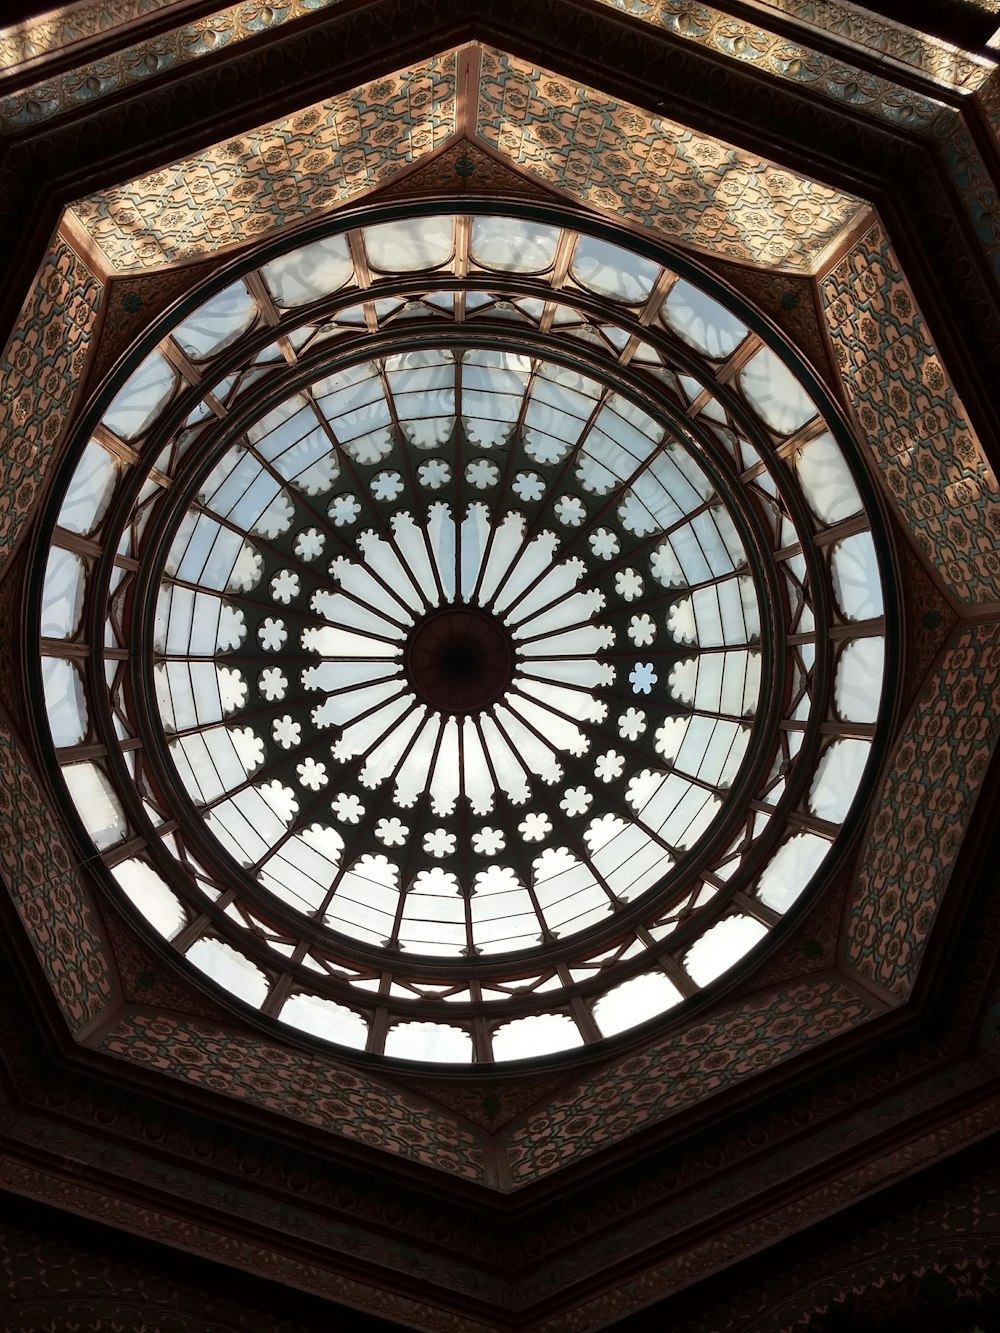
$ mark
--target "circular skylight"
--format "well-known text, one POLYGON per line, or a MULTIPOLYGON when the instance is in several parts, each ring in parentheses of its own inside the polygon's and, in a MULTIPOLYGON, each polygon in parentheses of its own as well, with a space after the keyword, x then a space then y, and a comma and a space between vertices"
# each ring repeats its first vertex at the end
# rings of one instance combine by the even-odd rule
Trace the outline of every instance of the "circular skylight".
POLYGON ((736 520, 695 452, 639 405, 589 376, 547 360, 494 349, 424 349, 326 374, 252 422, 201 479, 168 550, 157 596, 152 648, 159 716, 179 783, 220 846, 272 894, 317 921, 360 942, 408 954, 460 958, 533 949, 605 921, 664 880, 715 821, 748 751, 761 683, 759 604, 736 520), (503 440, 473 424, 501 393, 512 424, 503 440))
POLYGON ((66 790, 109 876, 150 925, 207 977, 267 1017, 342 1045, 403 1058, 485 1063, 565 1050, 609 1037, 671 1009, 743 958, 823 872, 867 769, 879 711, 885 631, 877 556, 860 495, 836 437, 784 360, 691 279, 609 240, 526 219, 437 215, 356 226, 288 250, 218 289, 143 356, 68 471, 41 604, 42 685, 66 790))

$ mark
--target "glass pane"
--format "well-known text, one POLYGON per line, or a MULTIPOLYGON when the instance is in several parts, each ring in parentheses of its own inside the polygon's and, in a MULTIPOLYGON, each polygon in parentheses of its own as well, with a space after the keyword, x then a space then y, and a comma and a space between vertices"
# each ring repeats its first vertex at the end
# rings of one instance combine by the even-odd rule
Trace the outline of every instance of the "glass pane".
POLYGON ((312 994, 300 993, 291 996, 282 1007, 280 1015, 281 1021, 302 1031, 308 1032, 329 1041, 363 1051, 367 1043, 368 1023, 356 1012, 333 1001, 312 994))
POLYGON ((187 355, 196 361, 208 358, 230 344, 251 325, 258 311, 256 303, 250 295, 243 282, 239 281, 221 291, 204 304, 172 331, 174 339, 187 355))
POLYGON ((60 511, 58 523, 65 530, 85 535, 92 533, 99 525, 110 502, 119 472, 119 465, 114 456, 96 442, 92 441, 87 445, 74 473, 60 511))
POLYGON ((342 236, 330 236, 296 249, 263 266, 261 273, 276 304, 284 308, 296 307, 307 304, 338 290, 353 277, 354 268, 346 238, 342 236))
POLYGON ((690 345, 714 359, 727 358, 747 336, 747 327, 728 310, 696 287, 682 279, 677 281, 663 306, 662 314, 665 322, 690 345))
POLYGON ((767 928, 755 919, 744 915, 734 915, 725 918, 712 927, 693 945, 684 958, 684 966, 691 977, 699 986, 704 986, 731 968, 767 934, 767 928))
POLYGON ((846 618, 855 622, 880 617, 883 613, 883 603, 877 558, 871 533, 865 532, 851 536, 834 546, 831 556, 831 569, 835 598, 839 609, 846 618))
POLYGON ((214 938, 201 938, 189 949, 186 957, 201 971, 227 991, 252 1006, 259 1008, 267 996, 269 984, 266 976, 251 960, 227 944, 214 938))
POLYGON ((582 235, 578 240, 571 267, 572 276, 582 286, 600 296, 608 297, 633 305, 639 304, 647 298, 660 271, 659 265, 619 246, 582 235))
POLYGON ((461 1028, 440 1023, 412 1022, 393 1024, 388 1031, 385 1044, 385 1054, 409 1060, 422 1060, 440 1062, 471 1063, 473 1055, 473 1045, 471 1035, 461 1028))
POLYGON ((842 822, 852 804, 865 769, 871 749, 870 742, 856 739, 844 739, 835 742, 825 751, 817 768, 809 795, 809 808, 817 817, 836 823, 842 822))
POLYGON ((173 938, 186 925, 188 917, 184 907, 173 891, 156 871, 143 860, 131 858, 113 868, 112 873, 133 904, 154 929, 168 940, 173 938))
POLYGON ((453 220, 450 216, 398 220, 366 228, 363 234, 368 258, 372 267, 382 272, 409 272, 442 266, 453 254, 453 220))
POLYGON ((497 1061, 522 1059, 575 1048, 583 1045, 583 1039, 577 1026, 570 1017, 559 1014, 544 1014, 518 1019, 502 1026, 494 1032, 492 1040, 494 1057, 497 1061))
POLYGON ((831 525, 861 512, 862 503, 841 450, 831 433, 825 432, 796 451, 794 465, 805 498, 814 515, 822 522, 831 525))
POLYGON ((812 833, 800 833, 785 842, 761 874, 758 887, 758 895, 762 902, 779 912, 785 912, 798 898, 830 849, 830 842, 812 833))
POLYGON ((788 368, 771 349, 765 347, 756 353, 737 376, 749 403, 754 407, 765 424, 778 434, 787 435, 800 427, 816 415, 816 407, 788 368))
POLYGON ((874 723, 877 719, 882 690, 884 666, 884 639, 878 635, 854 640, 844 647, 837 665, 834 690, 835 707, 842 720, 863 723, 874 723))
POLYGON ((90 836, 98 849, 104 850, 123 840, 127 831, 124 813, 109 781, 101 769, 91 763, 80 763, 64 766, 61 771, 79 815, 90 836))
POLYGON ((629 1029, 668 1010, 681 1001, 682 995, 662 973, 654 972, 638 976, 609 991, 596 1002, 592 1013, 603 1036, 608 1037, 629 1029))
POLYGON ((83 680, 76 664, 62 658, 42 657, 43 684, 48 721, 54 744, 60 748, 77 744, 83 740, 87 732, 88 716, 83 680))
POLYGON ((47 563, 43 593, 40 633, 45 637, 65 639, 75 634, 79 627, 85 591, 85 567, 81 558, 74 553, 61 548, 52 547, 47 563))
POLYGON ((485 267, 511 272, 541 272, 549 268, 553 261, 560 234, 558 227, 530 220, 494 217, 478 217, 473 220, 470 249, 473 259, 485 267))
POLYGON ((141 434, 155 419, 171 397, 177 380, 177 374, 159 351, 154 351, 132 374, 112 402, 103 419, 103 424, 121 439, 130 440, 141 434))

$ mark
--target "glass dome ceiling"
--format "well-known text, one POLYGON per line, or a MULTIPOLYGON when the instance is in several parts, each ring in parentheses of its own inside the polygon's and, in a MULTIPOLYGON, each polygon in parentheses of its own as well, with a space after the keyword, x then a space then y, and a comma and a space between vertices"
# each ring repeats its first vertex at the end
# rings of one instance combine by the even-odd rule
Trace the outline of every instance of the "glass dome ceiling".
POLYGON ((351 224, 229 274, 228 284, 154 333, 157 344, 105 402, 63 485, 40 610, 41 674, 55 754, 70 798, 106 872, 150 925, 214 983, 267 1017, 347 1047, 395 1057, 484 1064, 565 1050, 605 1039, 666 1012, 732 967, 782 919, 832 854, 867 769, 880 709, 885 623, 872 523, 834 432, 786 361, 691 276, 610 240, 539 218, 434 214, 351 224))

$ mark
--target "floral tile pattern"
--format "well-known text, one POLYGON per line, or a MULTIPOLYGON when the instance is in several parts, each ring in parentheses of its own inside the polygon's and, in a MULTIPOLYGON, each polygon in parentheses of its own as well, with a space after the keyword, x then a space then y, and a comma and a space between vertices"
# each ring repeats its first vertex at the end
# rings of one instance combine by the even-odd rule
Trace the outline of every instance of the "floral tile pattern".
POLYGON ((874 226, 821 283, 823 311, 847 392, 884 488, 926 554, 954 594, 966 602, 992 601, 1000 597, 1000 503, 994 474, 938 354, 890 244, 880 226, 874 226))
POLYGON ((485 1180, 484 1152, 479 1136, 421 1099, 403 1095, 358 1071, 335 1065, 329 1058, 305 1053, 185 1015, 154 1014, 134 1011, 124 1014, 99 1047, 108 1053, 236 1098, 373 1147, 381 1148, 470 1181, 485 1180))
POLYGON ((916 706, 877 800, 871 838, 850 913, 848 959, 857 970, 903 1000, 910 994, 991 755, 1000 736, 1000 627, 981 625, 960 630, 916 706))
POLYGON ((76 389, 81 382, 102 295, 101 284, 67 244, 58 238, 52 245, 25 300, 19 320, 0 361, 0 567, 5 563, 28 516, 74 403, 76 389))
POLYGON ((106 946, 87 893, 57 823, 27 765, 19 742, 0 716, 0 863, 6 883, 12 887, 15 905, 71 1031, 80 1032, 117 998, 106 946))
POLYGON ((145 269, 208 255, 320 215, 353 200, 431 152, 455 132, 455 57, 448 53, 425 65, 367 84, 348 95, 324 101, 154 173, 79 201, 70 213, 89 234, 114 271, 145 269))
POLYGON ((860 1023, 872 1013, 865 1001, 833 975, 761 992, 678 1031, 642 1051, 616 1062, 571 1091, 553 1098, 547 1107, 508 1135, 508 1160, 515 1187, 547 1175, 572 1158, 577 1159, 622 1140, 680 1110, 860 1023))
POLYGON ((647 228, 661 239, 675 240, 722 257, 789 271, 810 271, 817 257, 831 241, 865 207, 859 200, 815 183, 753 155, 577 84, 573 85, 500 51, 484 49, 479 95, 478 136, 523 170, 595 208, 647 228))

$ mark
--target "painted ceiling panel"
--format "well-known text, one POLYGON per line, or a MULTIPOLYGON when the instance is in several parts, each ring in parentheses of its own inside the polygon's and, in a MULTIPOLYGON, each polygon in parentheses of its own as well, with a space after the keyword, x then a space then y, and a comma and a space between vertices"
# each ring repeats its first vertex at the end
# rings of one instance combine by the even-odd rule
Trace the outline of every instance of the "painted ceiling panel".
POLYGON ((817 184, 758 157, 580 85, 569 82, 499 51, 484 49, 479 97, 477 131, 483 142, 526 171, 588 205, 645 228, 660 236, 719 256, 767 267, 810 272, 827 246, 865 207, 858 199, 817 184))
POLYGON ((141 270, 206 256, 314 217, 353 200, 431 152, 456 132, 455 53, 444 53, 430 62, 367 84, 342 97, 327 100, 131 182, 95 194, 75 204, 70 215, 92 239, 113 271, 141 270))

